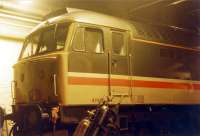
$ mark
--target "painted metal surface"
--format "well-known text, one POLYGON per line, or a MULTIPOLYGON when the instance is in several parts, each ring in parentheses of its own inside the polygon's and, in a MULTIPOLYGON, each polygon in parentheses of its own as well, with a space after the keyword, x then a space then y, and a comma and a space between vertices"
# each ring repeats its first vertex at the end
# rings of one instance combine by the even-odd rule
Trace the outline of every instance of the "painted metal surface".
MULTIPOLYGON (((15 98, 17 104, 37 102, 58 103, 65 106, 71 105, 75 106, 80 105, 90 105, 97 104, 102 98, 110 95, 117 97, 116 101, 124 97, 122 104, 134 105, 135 104, 200 104, 200 76, 199 69, 200 64, 199 58, 200 54, 198 49, 186 47, 165 43, 161 43, 158 41, 153 41, 135 38, 137 35, 134 24, 131 24, 125 20, 120 19, 87 11, 76 11, 50 19, 35 29, 33 33, 38 30, 43 31, 44 27, 53 26, 50 24, 55 24, 55 31, 57 24, 65 22, 70 23, 64 49, 35 55, 25 58, 21 58, 18 63, 14 66, 15 80, 17 83, 15 87, 15 98), (82 35, 85 36, 85 32, 88 28, 97 30, 102 32, 103 37, 102 44, 104 48, 102 52, 91 52, 91 50, 74 50, 73 48, 76 37, 76 32, 83 28, 82 35), (114 54, 113 35, 113 31, 121 33, 124 39, 124 46, 126 50, 126 54, 114 54)), ((86 44, 81 39, 79 44, 86 44)))

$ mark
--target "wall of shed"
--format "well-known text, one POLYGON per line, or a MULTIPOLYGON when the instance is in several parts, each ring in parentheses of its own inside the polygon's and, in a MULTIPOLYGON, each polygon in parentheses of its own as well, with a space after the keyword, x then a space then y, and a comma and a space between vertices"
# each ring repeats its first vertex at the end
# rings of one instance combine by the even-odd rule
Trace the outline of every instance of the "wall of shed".
POLYGON ((0 106, 6 109, 6 112, 11 112, 11 106, 12 102, 11 93, 11 82, 13 78, 13 74, 12 67, 14 63, 16 63, 17 60, 21 49, 22 47, 22 40, 11 39, 7 38, 1 38, 0 36, 0 106))

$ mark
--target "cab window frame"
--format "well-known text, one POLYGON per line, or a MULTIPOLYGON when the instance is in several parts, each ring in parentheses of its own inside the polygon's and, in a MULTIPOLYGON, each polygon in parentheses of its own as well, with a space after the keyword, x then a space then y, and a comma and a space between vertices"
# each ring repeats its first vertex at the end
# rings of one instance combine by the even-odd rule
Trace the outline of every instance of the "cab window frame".
MULTIPOLYGON (((86 48, 84 42, 84 27, 77 27, 74 34, 72 42, 72 50, 76 52, 86 52, 86 48), (82 38, 81 41, 81 45, 83 48, 84 49, 80 49, 80 50, 76 48, 75 47, 74 42, 77 37, 76 37, 79 30, 80 30, 81 38, 82 38)), ((80 38, 79 36, 78 38, 80 38)))
POLYGON ((72 51, 79 52, 91 53, 96 54, 104 54, 105 52, 105 35, 103 29, 99 27, 87 25, 83 25, 79 26, 76 28, 72 42, 72 51), (102 52, 98 52, 94 51, 96 52, 91 52, 88 50, 87 50, 86 46, 86 42, 85 37, 86 29, 90 29, 96 31, 96 32, 100 32, 101 34, 101 39, 102 41, 101 46, 103 50, 102 52), (76 36, 78 29, 81 30, 82 39, 81 43, 83 48, 82 50, 79 50, 75 48, 74 43, 73 43, 76 38, 76 36))
POLYGON ((19 59, 24 59, 29 57, 31 56, 23 57, 23 56, 27 47, 27 45, 28 43, 26 42, 30 42, 30 36, 28 36, 25 40, 23 44, 23 45, 20 55, 19 59))
POLYGON ((53 51, 44 51, 40 52, 39 50, 41 49, 41 46, 43 46, 42 41, 44 34, 45 31, 51 30, 52 26, 53 28, 53 32, 54 30, 53 35, 54 41, 55 43, 55 34, 56 24, 52 24, 52 25, 45 26, 44 28, 41 28, 41 32, 40 39, 38 47, 36 51, 36 54, 39 55, 45 54, 51 52, 55 52, 53 51))
POLYGON ((86 52, 91 53, 100 54, 104 54, 105 50, 104 38, 104 34, 102 30, 98 28, 85 27, 84 30, 84 40, 85 48, 86 52), (98 52, 94 51, 96 52, 92 52, 88 50, 87 49, 86 39, 85 41, 86 37, 85 39, 86 31, 86 29, 91 30, 93 30, 99 33, 100 34, 102 39, 101 38, 102 42, 101 44, 102 50, 102 52, 98 52))
POLYGON ((38 30, 30 34, 30 35, 26 37, 24 42, 23 45, 19 58, 20 59, 25 59, 36 56, 37 54, 37 50, 40 43, 41 33, 42 33, 41 30, 42 29, 38 30), (23 57, 24 52, 26 49, 28 44, 27 41, 30 43, 32 43, 31 44, 31 55, 26 57, 23 57), (30 42, 32 42, 32 40, 34 36, 38 36, 38 41, 36 50, 34 54, 33 53, 33 46, 32 48, 33 44, 33 43, 30 42))
POLYGON ((110 36, 111 40, 111 51, 113 55, 126 56, 128 55, 128 39, 127 35, 128 37, 127 32, 128 31, 115 29, 110 29, 110 34, 111 38, 110 36), (123 46, 125 53, 123 54, 119 53, 115 53, 113 50, 113 33, 119 34, 123 36, 123 46))
POLYGON ((65 49, 67 46, 67 41, 69 37, 69 33, 70 27, 72 23, 70 22, 59 22, 61 23, 57 23, 55 27, 55 30, 54 34, 56 42, 56 47, 57 45, 57 41, 56 37, 57 39, 56 34, 59 27, 60 26, 66 25, 65 26, 67 29, 67 33, 66 31, 65 36, 64 47, 60 49, 54 50, 57 51, 61 51, 65 50, 65 49))
POLYGON ((45 26, 33 32, 25 38, 24 43, 23 41, 23 46, 20 53, 18 60, 19 58, 19 60, 28 58, 33 57, 38 55, 42 55, 48 53, 59 51, 64 51, 65 49, 67 40, 69 35, 69 31, 71 23, 72 22, 59 22, 61 23, 57 23, 51 24, 47 26, 45 26), (43 35, 45 30, 51 29, 53 26, 53 36, 55 43, 56 49, 51 51, 49 51, 39 52, 40 48, 41 48, 42 40, 43 35), (64 26, 66 27, 66 31, 65 36, 64 44, 63 48, 59 49, 57 49, 57 45, 56 36, 57 28, 60 26, 64 26), (33 37, 34 36, 36 35, 40 36, 38 37, 38 41, 36 49, 33 55, 33 50, 32 43, 31 44, 31 55, 26 57, 23 57, 24 51, 26 50, 27 46, 27 42, 28 40, 30 44, 30 41, 32 41, 33 37))
POLYGON ((36 52, 37 52, 38 55, 42 55, 47 53, 51 53, 60 51, 64 51, 65 49, 67 40, 69 35, 69 31, 71 23, 69 22, 59 22, 61 23, 57 23, 49 25, 43 28, 42 27, 41 33, 40 40, 39 44, 40 43, 36 52), (40 48, 41 45, 42 47, 42 40, 44 32, 50 30, 53 26, 53 38, 54 42, 55 50, 46 51, 42 52, 39 52, 40 48), (56 37, 57 38, 56 34, 58 30, 58 29, 61 25, 61 27, 64 26, 65 26, 66 30, 64 44, 63 48, 59 49, 57 49, 57 41, 56 37))

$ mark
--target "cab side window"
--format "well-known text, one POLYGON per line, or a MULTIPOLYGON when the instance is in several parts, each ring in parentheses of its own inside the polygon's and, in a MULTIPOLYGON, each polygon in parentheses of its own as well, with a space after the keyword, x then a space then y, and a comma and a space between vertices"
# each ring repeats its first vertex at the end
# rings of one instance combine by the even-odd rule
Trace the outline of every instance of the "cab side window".
POLYGON ((112 32, 112 53, 118 55, 125 56, 126 54, 126 53, 125 38, 123 33, 117 32, 112 32))
POLYGON ((85 29, 84 38, 86 49, 86 51, 94 53, 102 53, 104 52, 103 43, 103 34, 101 30, 95 29, 87 28, 85 29))
POLYGON ((103 33, 100 29, 92 28, 78 28, 76 32, 75 37, 73 41, 73 50, 78 51, 83 51, 91 53, 102 53, 104 52, 103 37, 103 33))

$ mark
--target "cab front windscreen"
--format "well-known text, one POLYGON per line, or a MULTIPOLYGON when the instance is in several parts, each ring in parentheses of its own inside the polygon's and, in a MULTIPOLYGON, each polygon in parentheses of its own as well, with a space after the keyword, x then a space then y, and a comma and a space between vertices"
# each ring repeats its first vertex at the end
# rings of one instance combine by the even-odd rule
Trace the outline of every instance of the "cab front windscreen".
POLYGON ((20 59, 26 58, 28 57, 51 52, 62 50, 64 49, 68 31, 69 27, 69 23, 61 23, 63 24, 52 25, 41 29, 34 32, 29 36, 26 38, 24 43, 20 57, 20 59))

